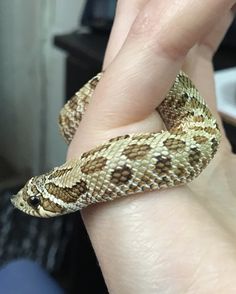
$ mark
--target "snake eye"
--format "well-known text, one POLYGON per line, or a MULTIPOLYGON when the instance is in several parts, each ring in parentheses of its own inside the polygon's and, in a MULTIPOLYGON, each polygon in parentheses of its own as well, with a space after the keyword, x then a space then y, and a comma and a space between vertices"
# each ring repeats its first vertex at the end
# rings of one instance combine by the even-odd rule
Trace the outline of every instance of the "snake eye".
POLYGON ((27 201, 30 206, 34 208, 36 208, 40 205, 41 201, 40 202, 40 197, 36 195, 37 196, 33 196, 29 197, 27 201))

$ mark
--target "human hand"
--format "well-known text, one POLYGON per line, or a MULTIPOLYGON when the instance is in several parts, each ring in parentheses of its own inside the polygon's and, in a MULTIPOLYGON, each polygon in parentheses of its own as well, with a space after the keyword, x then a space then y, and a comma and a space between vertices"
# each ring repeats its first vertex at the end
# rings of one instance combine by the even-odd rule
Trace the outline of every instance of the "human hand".
MULTIPOLYGON (((215 158, 202 174, 192 183, 186 186, 129 197, 108 203, 91 206, 83 210, 83 217, 110 293, 236 293, 236 286, 234 280, 236 265, 236 251, 234 246, 236 235, 236 201, 235 196, 236 186, 233 176, 236 171, 236 158, 231 153, 228 142, 224 136, 220 149, 215 158)), ((121 134, 159 131, 164 127, 158 114, 154 111, 166 94, 180 68, 190 76, 215 115, 219 119, 216 110, 212 62, 212 56, 229 25, 232 19, 231 9, 236 1, 216 0, 197 1, 149 0, 124 1, 119 0, 116 18, 104 63, 106 71, 95 92, 93 99, 69 149, 68 158, 75 157, 110 138, 121 134)))

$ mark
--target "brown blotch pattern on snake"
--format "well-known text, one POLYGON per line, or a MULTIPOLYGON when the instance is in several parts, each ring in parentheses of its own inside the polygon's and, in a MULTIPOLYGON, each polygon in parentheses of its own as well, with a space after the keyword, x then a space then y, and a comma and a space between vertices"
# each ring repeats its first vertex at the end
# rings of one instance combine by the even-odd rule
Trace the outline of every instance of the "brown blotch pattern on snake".
POLYGON ((164 175, 168 174, 170 171, 172 166, 171 162, 171 158, 167 156, 164 156, 160 155, 156 157, 157 162, 156 162, 155 166, 155 170, 157 174, 161 176, 164 175))
POLYGON ((199 115, 194 117, 193 116, 193 121, 196 122, 204 122, 204 118, 203 115, 199 115))
POLYGON ((132 139, 135 140, 139 141, 142 140, 147 140, 151 139, 155 137, 156 133, 145 133, 143 134, 137 134, 133 135, 132 139))
POLYGON ((212 155, 213 157, 217 151, 218 147, 219 144, 218 144, 217 140, 213 138, 211 141, 212 145, 211 143, 212 155))
POLYGON ((186 104, 189 99, 189 97, 187 93, 185 93, 176 101, 178 102, 175 102, 176 107, 179 108, 183 108, 186 104))
POLYGON ((179 139, 171 138, 166 139, 163 143, 163 145, 170 151, 180 151, 184 149, 186 144, 185 142, 179 139))
POLYGON ((202 168, 205 168, 209 162, 210 161, 205 158, 202 158, 201 161, 202 168))
POLYGON ((34 184, 31 188, 32 193, 35 195, 37 195, 39 192, 36 186, 34 184))
POLYGON ((95 89, 100 79, 98 76, 96 76, 90 80, 89 85, 90 85, 92 90, 96 90, 95 89))
POLYGON ((204 136, 200 135, 195 135, 197 136, 193 136, 193 140, 194 139, 196 143, 201 144, 202 144, 208 141, 208 138, 204 136))
POLYGON ((78 199, 78 197, 86 193, 88 190, 87 186, 85 181, 81 180, 78 182, 70 188, 67 187, 63 188, 58 186, 53 183, 49 183, 45 185, 45 187, 48 193, 58 198, 67 203, 74 202, 78 199))
POLYGON ((71 110, 76 111, 78 106, 78 98, 75 94, 67 103, 67 105, 71 110))
POLYGON ((83 153, 84 154, 80 157, 82 158, 86 158, 96 155, 96 154, 107 150, 111 145, 112 144, 103 144, 103 145, 95 147, 95 148, 87 152, 83 153))
POLYGON ((127 167, 129 166, 124 165, 124 166, 119 167, 114 170, 111 175, 111 183, 118 186, 124 184, 126 184, 132 177, 132 173, 131 168, 127 167))
POLYGON ((147 154, 151 149, 151 147, 149 145, 145 144, 132 144, 127 147, 127 149, 126 147, 122 153, 124 155, 129 159, 132 160, 136 160, 141 159, 147 155, 147 154))
POLYGON ((80 167, 81 171, 85 174, 92 174, 96 172, 100 172, 106 165, 107 159, 104 157, 99 157, 92 160, 88 161, 87 160, 85 164, 80 167))
POLYGON ((186 135, 186 133, 181 126, 176 126, 178 127, 171 128, 171 134, 174 135, 182 136, 186 135))
POLYGON ((211 134, 216 134, 217 131, 215 131, 217 130, 210 127, 205 127, 204 129, 205 133, 206 131, 207 133, 213 135, 211 134))
POLYGON ((156 178, 155 181, 156 185, 157 184, 159 188, 166 187, 170 184, 170 180, 169 177, 168 177, 164 175, 160 178, 156 178))
POLYGON ((66 174, 70 171, 72 170, 72 166, 71 168, 61 169, 59 169, 52 173, 50 175, 48 178, 49 180, 60 177, 66 174))
POLYGON ((130 136, 128 133, 127 135, 123 135, 115 137, 116 138, 112 138, 108 141, 111 143, 116 142, 121 140, 130 138, 130 136))
POLYGON ((187 178, 189 174, 188 173, 188 172, 184 166, 180 165, 176 167, 175 173, 180 179, 183 178, 187 178))
POLYGON ((194 167, 199 163, 201 156, 201 152, 197 149, 199 148, 194 147, 190 149, 189 156, 188 155, 189 160, 189 164, 194 167))
POLYGON ((64 212, 64 208, 59 205, 60 204, 55 203, 52 201, 48 199, 43 199, 42 203, 41 204, 44 210, 52 212, 62 213, 64 212))

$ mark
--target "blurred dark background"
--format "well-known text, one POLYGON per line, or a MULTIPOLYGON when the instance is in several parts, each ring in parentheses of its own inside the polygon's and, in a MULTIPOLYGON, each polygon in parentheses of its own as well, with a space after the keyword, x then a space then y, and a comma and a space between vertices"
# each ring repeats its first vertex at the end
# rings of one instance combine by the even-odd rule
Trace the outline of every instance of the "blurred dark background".
MULTIPOLYGON (((66 147, 57 133, 56 117, 59 110, 66 100, 74 94, 87 80, 100 71, 105 50, 114 15, 116 0, 100 0, 81 1, 69 0, 65 3, 61 0, 45 4, 44 0, 36 3, 25 0, 20 7, 16 0, 11 3, 0 4, 0 35, 4 44, 0 50, 0 58, 3 65, 0 71, 1 76, 4 81, 0 81, 1 97, 0 103, 1 107, 0 132, 1 140, 0 157, 0 265, 4 265, 10 261, 22 257, 26 257, 36 261, 44 267, 58 282, 66 293, 108 293, 94 253, 79 213, 52 219, 36 219, 23 214, 13 209, 9 201, 10 195, 18 190, 29 176, 42 172, 64 161, 66 147), (30 20, 33 26, 27 26, 30 20), (9 24, 9 19, 15 20, 9 24)), ((216 70, 226 69, 236 66, 236 22, 234 22, 214 58, 214 66, 216 70)), ((234 151, 236 150, 236 134, 234 121, 223 117, 226 131, 234 151)))

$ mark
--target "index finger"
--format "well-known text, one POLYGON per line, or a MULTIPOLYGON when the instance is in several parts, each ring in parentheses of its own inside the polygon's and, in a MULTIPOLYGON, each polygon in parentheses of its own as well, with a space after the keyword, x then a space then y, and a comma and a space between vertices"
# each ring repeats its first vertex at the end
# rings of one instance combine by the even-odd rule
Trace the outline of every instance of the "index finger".
POLYGON ((127 0, 118 0, 117 2, 116 13, 112 30, 110 35, 108 44, 103 64, 103 69, 106 69, 118 53, 122 46, 125 40, 134 21, 140 11, 143 7, 149 0, 131 0, 133 1, 127 0))

